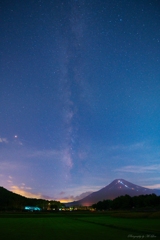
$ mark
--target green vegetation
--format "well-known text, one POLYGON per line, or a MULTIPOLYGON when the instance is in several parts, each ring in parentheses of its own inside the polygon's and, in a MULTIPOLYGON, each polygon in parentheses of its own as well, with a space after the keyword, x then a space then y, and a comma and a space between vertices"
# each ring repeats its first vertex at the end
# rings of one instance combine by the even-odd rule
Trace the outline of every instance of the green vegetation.
POLYGON ((21 239, 26 240, 40 240, 38 239, 47 240, 69 240, 73 239, 78 240, 82 239, 85 240, 90 240, 105 239, 110 240, 117 239, 121 240, 128 239, 133 239, 137 236, 141 237, 148 239, 160 239, 160 235, 159 224, 160 214, 156 216, 158 218, 154 218, 154 216, 150 217, 153 213, 149 213, 144 219, 143 212, 141 216, 140 214, 142 213, 120 212, 63 212, 65 213, 60 212, 60 213, 51 214, 51 213, 46 214, 42 213, 35 214, 35 213, 8 214, 2 213, 0 215, 0 225, 1 239, 4 240, 12 239, 13 240, 21 239), (130 214, 127 217, 126 214, 130 214))
POLYGON ((0 240, 7 240, 9 239, 14 240, 20 239, 27 240, 71 240, 73 239, 78 240, 90 240, 105 239, 109 240, 116 239, 120 240, 141 238, 152 239, 160 239, 159 220, 160 222, 160 212, 154 210, 160 208, 160 197, 153 194, 149 195, 135 197, 131 197, 127 195, 119 197, 113 200, 106 200, 93 205, 97 209, 102 210, 93 212, 87 211, 83 211, 81 207, 81 211, 65 212, 47 211, 35 212, 23 212, 24 206, 26 205, 39 207, 43 210, 47 210, 57 209, 63 205, 60 202, 43 200, 44 199, 29 199, 13 193, 1 187, 0 188, 0 240), (140 209, 146 210, 142 212, 137 211, 140 209), (110 209, 107 211, 103 210, 110 209))

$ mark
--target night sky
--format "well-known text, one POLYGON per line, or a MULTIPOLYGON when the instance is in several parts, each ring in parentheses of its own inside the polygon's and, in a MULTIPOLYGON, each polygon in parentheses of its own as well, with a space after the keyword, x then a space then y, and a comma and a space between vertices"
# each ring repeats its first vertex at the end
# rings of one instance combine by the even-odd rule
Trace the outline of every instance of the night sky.
POLYGON ((156 0, 52 0, 6 0, 1 2, 0 9, 0 126, 0 185, 10 190, 25 196, 69 201, 81 198, 89 192, 98 190, 107 185, 115 179, 122 178, 139 185, 154 188, 160 188, 160 2, 156 0))

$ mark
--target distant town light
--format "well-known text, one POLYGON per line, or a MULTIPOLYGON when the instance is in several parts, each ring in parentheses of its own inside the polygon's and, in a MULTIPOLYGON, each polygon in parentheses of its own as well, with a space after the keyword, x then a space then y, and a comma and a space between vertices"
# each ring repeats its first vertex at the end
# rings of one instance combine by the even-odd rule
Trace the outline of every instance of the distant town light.
POLYGON ((41 209, 41 208, 34 206, 25 206, 25 208, 24 209, 28 211, 40 211, 41 209))

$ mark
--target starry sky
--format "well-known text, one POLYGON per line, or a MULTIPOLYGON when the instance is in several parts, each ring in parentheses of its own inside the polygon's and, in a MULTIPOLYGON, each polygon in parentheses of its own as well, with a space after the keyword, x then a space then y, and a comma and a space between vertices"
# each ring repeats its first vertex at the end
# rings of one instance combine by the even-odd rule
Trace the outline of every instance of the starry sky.
POLYGON ((139 185, 151 188, 160 188, 160 30, 160 4, 158 0, 46 0, 4 0, 0 5, 0 96, 0 185, 10 190, 25 196, 66 201, 76 200, 86 196, 89 192, 96 191, 107 185, 115 179, 122 178, 139 185))

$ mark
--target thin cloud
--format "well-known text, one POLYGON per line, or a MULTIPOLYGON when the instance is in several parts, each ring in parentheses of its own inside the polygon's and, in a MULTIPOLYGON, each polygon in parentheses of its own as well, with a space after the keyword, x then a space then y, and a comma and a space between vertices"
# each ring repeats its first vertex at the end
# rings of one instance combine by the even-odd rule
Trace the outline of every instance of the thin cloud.
POLYGON ((91 194, 93 192, 89 191, 87 192, 85 192, 73 198, 76 200, 79 200, 91 194))
POLYGON ((132 165, 126 166, 119 168, 118 168, 113 171, 118 172, 125 172, 129 173, 127 172, 134 173, 151 173, 156 172, 160 170, 160 164, 154 164, 156 165, 144 166, 136 166, 132 165))
POLYGON ((42 158, 47 157, 48 158, 52 157, 50 158, 57 156, 55 157, 59 156, 60 152, 55 150, 34 150, 36 151, 32 151, 32 152, 28 154, 28 157, 38 157, 42 158))
POLYGON ((7 138, 0 138, 0 143, 6 143, 7 145, 8 141, 7 138))
POLYGON ((12 181, 11 180, 7 180, 8 183, 12 183, 12 181))
POLYGON ((83 198, 96 191, 97 191, 103 187, 104 186, 95 186, 97 187, 89 185, 88 186, 84 186, 76 187, 76 186, 70 189, 71 188, 66 189, 64 193, 63 191, 59 193, 60 198, 55 198, 59 201, 64 202, 68 202, 77 201, 83 198), (76 195, 72 195, 73 191, 75 194, 76 195))
MULTIPOLYGON (((22 188, 17 186, 13 185, 15 186, 11 186, 11 191, 13 191, 15 193, 28 198, 38 198, 36 199, 42 198, 42 195, 40 194, 34 194, 23 189, 20 189, 22 188)), ((31 188, 27 189, 29 190, 33 189, 31 188)))
POLYGON ((152 184, 154 185, 150 185, 144 186, 144 187, 152 189, 160 189, 160 184, 152 184))
POLYGON ((62 192, 59 193, 59 195, 64 195, 66 193, 62 191, 62 192))
POLYGON ((14 163, 6 162, 2 162, 1 161, 0 170, 4 170, 2 171, 7 170, 12 170, 17 169, 17 165, 16 167, 14 163))
POLYGON ((62 202, 66 202, 77 201, 82 199, 86 197, 92 193, 91 191, 87 191, 89 192, 85 192, 79 195, 75 196, 72 195, 67 197, 62 197, 64 198, 59 200, 62 202))
POLYGON ((136 142, 138 143, 134 143, 129 145, 124 145, 122 144, 110 146, 109 145, 108 150, 113 151, 117 150, 118 152, 118 150, 129 151, 141 150, 145 148, 147 147, 145 146, 147 146, 145 142, 136 142))
POLYGON ((64 165, 65 165, 70 168, 72 168, 73 164, 72 155, 69 147, 66 147, 66 148, 59 150, 37 150, 30 153, 28 155, 29 158, 41 158, 46 160, 59 161, 59 162, 62 161, 64 165))

